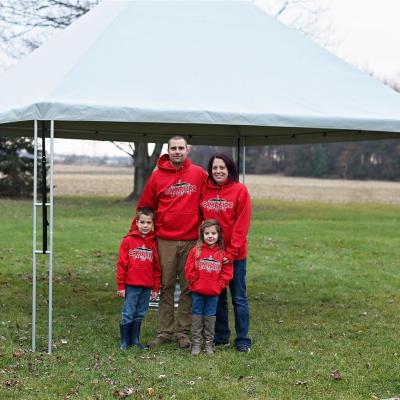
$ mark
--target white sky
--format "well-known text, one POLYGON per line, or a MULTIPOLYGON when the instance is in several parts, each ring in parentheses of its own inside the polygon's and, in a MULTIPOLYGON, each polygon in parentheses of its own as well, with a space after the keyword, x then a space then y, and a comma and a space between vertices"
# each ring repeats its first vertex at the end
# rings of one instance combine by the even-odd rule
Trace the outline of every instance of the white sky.
MULTIPOLYGON (((320 18, 319 26, 323 29, 329 26, 328 36, 329 40, 329 50, 359 68, 373 72, 376 76, 400 83, 400 0, 317 0, 321 5, 324 11, 320 18)), ((59 154, 77 153, 95 155, 120 155, 124 154, 113 145, 107 142, 95 142, 71 140, 63 140, 57 139, 55 145, 55 151, 59 154)), ((0 55, 0 70, 9 65, 9 61, 0 55)), ((259 5, 270 0, 255 0, 259 5)))
POLYGON ((330 50, 354 65, 362 69, 366 69, 375 73, 380 77, 399 82, 400 78, 400 0, 319 0, 328 8, 325 17, 330 19, 332 35, 335 42, 330 50))

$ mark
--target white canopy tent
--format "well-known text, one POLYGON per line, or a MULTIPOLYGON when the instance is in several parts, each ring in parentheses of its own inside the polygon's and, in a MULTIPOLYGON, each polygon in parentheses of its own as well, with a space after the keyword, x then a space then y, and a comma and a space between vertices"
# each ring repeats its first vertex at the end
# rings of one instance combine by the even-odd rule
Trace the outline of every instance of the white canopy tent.
POLYGON ((296 143, 400 137, 400 95, 369 76, 362 73, 309 40, 298 32, 278 22, 248 1, 105 1, 0 77, 0 135, 32 136, 34 120, 57 120, 55 137, 129 141, 163 141, 172 134, 189 134, 192 143, 232 145, 233 138, 244 137, 247 144, 296 143))
MULTIPOLYGON (((0 136, 35 136, 35 189, 36 183, 38 121, 42 121, 45 135, 51 135, 50 229, 49 272, 49 351, 51 353, 53 228, 53 170, 52 166, 54 137, 122 141, 165 142, 173 133, 187 136, 192 144, 236 145, 302 143, 393 138, 400 138, 400 95, 369 76, 357 70, 307 39, 300 33, 283 25, 259 9, 251 1, 103 1, 95 8, 0 77, 0 136)), ((36 206, 46 207, 46 201, 37 204, 36 191, 34 197, 33 299, 32 314, 32 348, 35 349, 36 254, 42 251, 36 250, 36 206)))

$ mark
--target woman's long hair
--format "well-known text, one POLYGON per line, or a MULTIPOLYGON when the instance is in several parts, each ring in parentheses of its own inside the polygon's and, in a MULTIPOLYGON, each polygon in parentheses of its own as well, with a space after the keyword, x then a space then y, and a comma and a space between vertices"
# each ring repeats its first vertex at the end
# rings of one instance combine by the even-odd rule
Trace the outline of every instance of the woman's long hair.
POLYGON ((228 179, 232 181, 237 182, 239 181, 239 176, 237 168, 235 163, 231 157, 227 154, 223 153, 216 153, 209 160, 207 168, 208 176, 215 182, 212 175, 212 167, 214 159, 221 159, 225 164, 227 168, 228 172, 228 179))
POLYGON ((197 248, 196 255, 196 259, 200 255, 204 241, 204 232, 206 228, 213 227, 213 225, 216 229, 218 234, 218 239, 216 243, 216 244, 221 251, 223 248, 223 238, 221 228, 217 220, 213 219, 207 219, 202 222, 199 228, 199 235, 196 246, 197 248))

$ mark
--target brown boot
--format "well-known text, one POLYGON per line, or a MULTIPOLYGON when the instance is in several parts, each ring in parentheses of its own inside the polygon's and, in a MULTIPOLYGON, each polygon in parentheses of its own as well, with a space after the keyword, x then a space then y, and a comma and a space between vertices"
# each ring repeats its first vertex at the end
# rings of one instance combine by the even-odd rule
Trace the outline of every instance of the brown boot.
POLYGON ((169 343, 171 342, 171 338, 168 336, 162 334, 158 334, 157 337, 147 344, 149 348, 154 348, 164 344, 169 343))
POLYGON ((192 324, 191 328, 192 338, 192 346, 191 353, 194 357, 195 356, 199 355, 201 351, 201 347, 203 339, 204 316, 197 316, 193 315, 192 318, 192 324))
POLYGON ((213 354, 214 352, 214 348, 213 343, 215 332, 215 325, 216 317, 214 316, 208 316, 204 317, 204 329, 203 333, 205 340, 205 346, 204 350, 206 354, 213 354))
POLYGON ((191 344, 190 340, 188 336, 189 335, 183 334, 180 334, 176 335, 176 336, 179 348, 183 349, 188 348, 190 348, 191 344))

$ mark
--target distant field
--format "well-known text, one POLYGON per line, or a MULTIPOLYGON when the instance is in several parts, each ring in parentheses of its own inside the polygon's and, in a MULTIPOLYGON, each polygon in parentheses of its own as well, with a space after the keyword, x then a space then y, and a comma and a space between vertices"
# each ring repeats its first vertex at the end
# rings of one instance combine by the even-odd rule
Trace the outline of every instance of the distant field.
MULTIPOLYGON (((400 182, 335 180, 259 175, 247 175, 245 181, 252 197, 262 199, 274 199, 300 201, 317 201, 337 203, 375 203, 400 204, 400 182)), ((104 166, 71 165, 55 164, 55 195, 81 195, 86 196, 103 195, 127 196, 131 191, 133 179, 133 172, 131 168, 104 166)))

